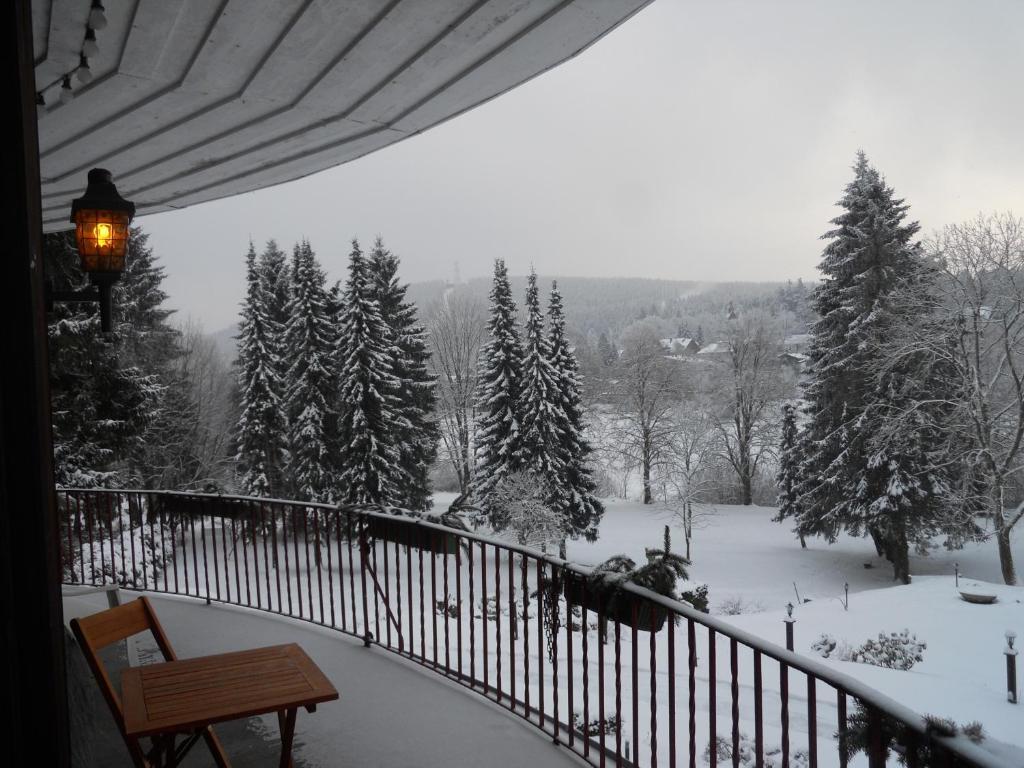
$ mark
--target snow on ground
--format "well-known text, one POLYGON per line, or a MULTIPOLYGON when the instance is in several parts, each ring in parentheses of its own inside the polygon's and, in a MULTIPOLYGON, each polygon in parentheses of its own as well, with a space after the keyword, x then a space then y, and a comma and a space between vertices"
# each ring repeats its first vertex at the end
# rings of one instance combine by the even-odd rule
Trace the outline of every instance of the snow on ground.
MULTIPOLYGON (((794 581, 802 598, 839 600, 846 582, 853 592, 893 586, 891 566, 877 555, 869 540, 842 536, 833 546, 820 539, 807 539, 808 548, 803 551, 787 525, 771 522, 775 508, 756 506, 719 505, 701 510, 698 527, 694 532, 690 574, 692 581, 709 585, 713 613, 729 598, 741 598, 748 608, 779 609, 796 600, 794 581)), ((681 527, 675 527, 672 515, 663 509, 630 501, 608 499, 598 542, 575 541, 568 544, 569 560, 592 565, 621 552, 643 563, 645 547, 661 546, 664 524, 671 524, 673 550, 682 553, 685 546, 681 527)), ((927 556, 911 555, 911 572, 916 575, 953 575, 955 562, 959 562, 962 575, 991 582, 1001 582, 995 543, 988 540, 951 553, 939 545, 927 556)), ((1013 545, 1019 569, 1024 569, 1024 535, 1018 534, 1013 545)))
MULTIPOLYGON (((774 508, 722 505, 701 518, 701 527, 694 532, 691 581, 709 584, 712 613, 720 613, 724 603, 739 604, 743 614, 720 616, 741 628, 779 644, 784 644, 785 603, 797 603, 793 582, 806 602, 795 609, 796 652, 812 655, 810 645, 825 632, 854 647, 879 634, 908 629, 927 644, 922 661, 909 671, 891 670, 865 664, 829 660, 825 662, 869 684, 921 713, 950 717, 959 723, 980 721, 991 738, 1024 749, 1024 706, 1006 702, 1005 631, 1011 629, 1024 638, 1024 588, 1002 586, 995 544, 991 541, 974 543, 957 552, 935 547, 928 556, 912 555, 912 585, 893 585, 891 568, 875 552, 869 540, 843 537, 834 545, 810 538, 804 550, 785 525, 771 522, 774 508), (962 583, 999 596, 994 605, 974 605, 961 600, 954 587, 954 563, 959 563, 962 583), (844 587, 849 583, 849 610, 843 606, 844 587)), ((664 524, 673 524, 671 513, 634 502, 609 499, 598 542, 570 542, 569 559, 592 565, 620 552, 643 562, 644 547, 660 544, 664 524)), ((1024 535, 1018 534, 1013 545, 1018 568, 1024 568, 1024 535)), ((682 530, 673 527, 673 548, 683 552, 682 530)), ((1024 755, 1017 753, 1014 761, 1024 765, 1024 755)), ((1024 669, 1019 683, 1024 691, 1024 669)))

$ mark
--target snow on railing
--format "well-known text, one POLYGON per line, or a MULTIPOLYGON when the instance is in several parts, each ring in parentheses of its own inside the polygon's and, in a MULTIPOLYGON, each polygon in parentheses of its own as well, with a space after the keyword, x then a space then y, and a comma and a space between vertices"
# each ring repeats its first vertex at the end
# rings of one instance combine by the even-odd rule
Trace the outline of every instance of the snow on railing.
POLYGON ((59 489, 64 582, 177 594, 264 610, 330 627, 408 658, 491 699, 548 733, 556 741, 597 766, 801 766, 885 765, 890 756, 907 765, 1002 765, 996 756, 961 735, 949 736, 933 730, 922 716, 855 679, 810 658, 795 654, 689 606, 626 581, 609 590, 589 569, 519 545, 451 526, 368 507, 343 507, 270 499, 175 492, 59 489))

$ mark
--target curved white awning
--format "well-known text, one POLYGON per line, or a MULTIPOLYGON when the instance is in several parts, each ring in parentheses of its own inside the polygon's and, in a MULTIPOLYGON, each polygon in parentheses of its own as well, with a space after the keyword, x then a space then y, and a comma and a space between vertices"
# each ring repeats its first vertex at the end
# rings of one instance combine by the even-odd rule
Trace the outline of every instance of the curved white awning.
POLYGON ((83 192, 87 170, 98 165, 112 170, 121 195, 136 202, 140 215, 177 208, 286 182, 344 163, 427 129, 480 104, 579 53, 651 0, 379 0, 106 0, 107 27, 96 33, 99 53, 88 61, 94 78, 86 85, 70 77, 76 98, 65 104, 59 103, 60 77, 78 64, 86 29, 90 0, 35 0, 33 7, 36 83, 47 104, 38 108, 44 230, 67 229, 70 201, 83 192))

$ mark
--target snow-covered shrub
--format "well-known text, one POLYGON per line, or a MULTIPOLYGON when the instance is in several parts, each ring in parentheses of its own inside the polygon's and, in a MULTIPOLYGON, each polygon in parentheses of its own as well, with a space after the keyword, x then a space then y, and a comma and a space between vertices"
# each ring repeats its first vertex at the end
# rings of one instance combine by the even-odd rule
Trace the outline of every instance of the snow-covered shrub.
MULTIPOLYGON (((741 768, 753 768, 757 765, 756 744, 754 740, 745 733, 741 733, 738 746, 738 763, 741 768)), ((719 736, 715 742, 717 765, 727 765, 733 762, 733 746, 731 737, 719 736)), ((783 765, 781 747, 776 746, 765 748, 763 765, 767 768, 779 768, 783 765)), ((790 752, 788 765, 792 768, 807 768, 809 763, 807 754, 803 749, 790 752)), ((710 743, 705 750, 703 756, 706 763, 710 764, 711 748, 710 743)))
POLYGON ((620 723, 620 719, 618 715, 611 715, 606 717, 602 720, 596 717, 585 724, 581 712, 573 712, 573 725, 578 732, 583 733, 588 736, 599 736, 602 732, 606 735, 614 734, 620 723))
POLYGON ((459 606, 455 598, 449 598, 447 603, 442 599, 435 600, 435 612, 441 615, 445 615, 449 618, 458 618, 459 614, 459 606))
POLYGON ((918 662, 923 661, 923 652, 927 646, 925 642, 919 640, 906 629, 898 633, 879 633, 877 640, 869 639, 862 645, 851 652, 849 660, 892 669, 909 670, 918 662))
POLYGON ((851 661, 853 652, 848 643, 843 640, 836 640, 833 636, 826 634, 822 634, 818 640, 811 644, 811 650, 824 658, 831 658, 835 660, 847 661, 851 661))
MULTIPOLYGON (((889 752, 895 752, 899 764, 906 766, 910 763, 927 766, 947 763, 949 755, 945 754, 943 760, 933 753, 933 743, 919 738, 916 733, 908 734, 904 724, 882 714, 880 721, 879 739, 885 756, 884 764, 888 764, 889 752), (908 760, 908 742, 915 744, 914 761, 908 760)), ((835 733, 847 763, 859 752, 866 752, 869 741, 869 718, 867 710, 858 702, 847 718, 847 729, 842 739, 835 733)), ((972 722, 959 726, 948 718, 925 714, 926 728, 928 733, 949 737, 962 734, 975 743, 983 742, 985 735, 980 723, 972 722)))
POLYGON ((724 615, 738 615, 750 613, 757 613, 764 610, 763 606, 759 603, 755 601, 747 601, 741 594, 724 598, 717 606, 717 613, 724 615))
POLYGON ((72 527, 72 541, 81 540, 81 547, 72 547, 70 560, 64 563, 64 578, 71 583, 102 584, 116 584, 123 587, 141 588, 154 585, 172 558, 172 541, 175 534, 172 528, 163 522, 143 523, 139 515, 145 516, 145 510, 131 509, 127 500, 122 500, 112 512, 110 520, 85 519, 84 515, 73 516, 69 523, 72 527))
POLYGON ((706 584, 696 585, 693 589, 681 591, 680 599, 688 603, 698 610, 705 613, 709 613, 709 606, 708 587, 706 584))

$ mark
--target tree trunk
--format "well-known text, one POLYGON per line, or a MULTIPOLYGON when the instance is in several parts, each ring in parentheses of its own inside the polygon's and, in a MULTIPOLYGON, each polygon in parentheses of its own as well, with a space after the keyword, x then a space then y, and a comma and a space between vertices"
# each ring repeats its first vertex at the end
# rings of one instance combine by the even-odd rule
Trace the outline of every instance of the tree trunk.
POLYGON ((741 478, 741 503, 744 505, 752 505, 752 479, 747 471, 747 467, 744 467, 744 472, 741 478))
POLYGON ((1016 585, 1017 582, 1013 557, 1013 553, 1010 544, 1010 530, 1004 527, 996 535, 1002 576, 1006 585, 1016 585))
POLYGON ((807 546, 804 534, 800 532, 798 532, 798 536, 801 546, 802 550, 807 548, 807 546))
POLYGON ((651 504, 653 500, 653 496, 651 486, 651 462, 649 456, 645 454, 643 461, 643 504, 651 504))
POLYGON ((884 535, 880 529, 873 525, 868 525, 868 531, 875 547, 877 555, 881 557, 886 555, 886 544, 884 535))
POLYGON ((997 481, 992 495, 993 513, 993 518, 996 531, 996 537, 1001 573, 1006 585, 1017 585, 1013 554, 1010 544, 1010 530, 1006 525, 1002 483, 997 481))

